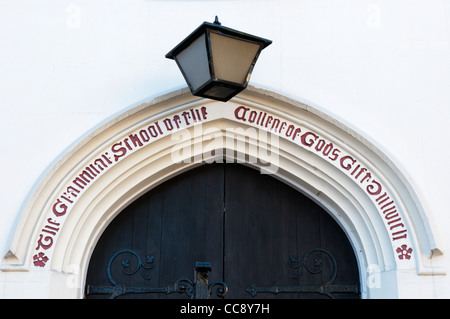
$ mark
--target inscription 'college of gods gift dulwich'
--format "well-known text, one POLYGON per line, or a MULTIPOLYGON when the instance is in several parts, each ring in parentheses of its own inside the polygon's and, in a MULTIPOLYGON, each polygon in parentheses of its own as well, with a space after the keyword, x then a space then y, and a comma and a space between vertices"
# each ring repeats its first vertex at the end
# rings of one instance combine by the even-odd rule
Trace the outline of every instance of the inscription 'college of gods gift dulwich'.
MULTIPOLYGON (((360 164, 356 158, 346 154, 332 143, 323 138, 318 133, 303 129, 288 122, 262 111, 253 110, 245 106, 240 106, 235 109, 234 115, 237 119, 262 128, 269 130, 282 137, 288 138, 331 162, 350 176, 359 184, 370 197, 374 199, 378 206, 378 209, 384 217, 385 222, 390 232, 392 241, 398 241, 407 238, 407 229, 397 211, 396 205, 387 192, 383 190, 381 183, 376 180, 371 172, 360 164)), ((404 244, 396 249, 399 259, 409 260, 411 257, 412 249, 404 244)))
MULTIPOLYGON (((208 119, 207 107, 203 106, 199 108, 194 108, 157 121, 136 131, 125 138, 113 144, 99 156, 97 156, 65 187, 65 191, 54 201, 48 218, 39 235, 33 258, 33 262, 36 267, 44 267, 49 260, 47 252, 53 246, 62 225, 62 218, 68 214, 71 208, 82 193, 95 179, 126 156, 157 139, 181 129, 185 129, 208 119)), ((355 157, 346 154, 339 148, 316 133, 297 126, 279 118, 262 111, 258 111, 245 106, 237 106, 234 111, 235 119, 271 132, 283 138, 291 139, 292 141, 326 159, 343 171, 362 187, 367 194, 375 201, 389 231, 392 241, 400 243, 396 250, 399 260, 410 260, 412 251, 405 242, 408 232, 397 211, 395 203, 369 170, 361 165, 355 157)))

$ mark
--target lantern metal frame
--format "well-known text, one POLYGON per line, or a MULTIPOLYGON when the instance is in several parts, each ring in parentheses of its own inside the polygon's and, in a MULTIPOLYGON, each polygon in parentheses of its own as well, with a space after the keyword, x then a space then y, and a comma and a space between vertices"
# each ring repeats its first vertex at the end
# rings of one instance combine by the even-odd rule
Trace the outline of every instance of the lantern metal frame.
POLYGON ((204 22, 196 29, 169 52, 164 57, 175 60, 193 95, 226 102, 234 96, 246 88, 252 74, 256 62, 262 50, 273 42, 267 39, 256 36, 223 26, 221 24, 216 16, 214 23, 204 22), (243 83, 229 81, 217 78, 214 68, 214 59, 211 41, 211 33, 215 33, 220 35, 258 45, 259 48, 247 71, 247 75, 243 83), (181 66, 177 58, 178 54, 182 52, 202 36, 205 35, 205 43, 208 61, 209 73, 209 79, 198 88, 194 88, 189 77, 181 66), (218 96, 213 94, 209 94, 213 89, 222 90, 223 96, 218 96))

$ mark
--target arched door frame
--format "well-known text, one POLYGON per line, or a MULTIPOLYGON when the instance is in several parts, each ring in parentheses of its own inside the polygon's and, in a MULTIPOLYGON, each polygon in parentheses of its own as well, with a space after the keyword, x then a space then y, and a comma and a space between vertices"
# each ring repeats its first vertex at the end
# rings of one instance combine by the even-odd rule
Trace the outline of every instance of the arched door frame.
POLYGON ((407 287, 424 275, 442 275, 446 272, 439 264, 439 257, 442 253, 435 229, 416 192, 404 174, 386 154, 360 134, 317 108, 262 89, 251 87, 226 103, 195 98, 185 89, 176 91, 130 109, 105 123, 85 137, 61 158, 47 173, 30 198, 16 230, 9 250, 2 263, 2 271, 22 271, 24 279, 47 282, 48 291, 39 290, 42 297, 82 298, 85 278, 90 256, 102 232, 121 210, 147 191, 182 172, 207 162, 226 160, 256 167, 263 173, 269 173, 308 196, 330 213, 344 230, 353 246, 360 271, 362 294, 364 298, 385 297, 401 297, 407 287))

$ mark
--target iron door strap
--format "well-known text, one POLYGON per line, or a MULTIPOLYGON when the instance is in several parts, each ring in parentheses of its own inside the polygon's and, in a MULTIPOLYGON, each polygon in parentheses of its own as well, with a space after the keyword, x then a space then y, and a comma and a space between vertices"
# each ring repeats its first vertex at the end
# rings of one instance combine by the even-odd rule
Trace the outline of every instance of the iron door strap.
MULTIPOLYGON (((109 261, 107 267, 107 275, 111 286, 95 286, 87 285, 86 291, 86 295, 100 294, 109 295, 113 299, 123 295, 132 294, 174 294, 172 293, 184 294, 193 299, 209 299, 212 294, 214 289, 218 297, 224 297, 228 291, 227 285, 221 281, 217 281, 209 284, 208 277, 211 270, 211 263, 197 262, 194 271, 194 281, 187 278, 180 278, 174 284, 163 287, 154 287, 144 286, 140 287, 120 285, 112 275, 111 267, 115 263, 119 256, 123 257, 120 263, 122 273, 127 276, 131 276, 139 272, 145 281, 151 280, 149 272, 154 266, 154 256, 146 256, 144 263, 137 253, 131 250, 121 250, 114 254, 109 261), (129 257, 136 259, 136 265, 132 267, 129 257)), ((328 279, 324 284, 310 285, 286 286, 272 286, 266 287, 253 284, 249 286, 246 290, 253 298, 258 294, 265 293, 277 294, 282 293, 315 293, 333 298, 333 294, 340 293, 360 294, 359 284, 333 284, 337 276, 338 266, 334 255, 328 250, 321 248, 315 248, 306 253, 300 263, 296 255, 290 255, 288 263, 290 268, 297 271, 291 277, 297 280, 306 273, 314 275, 319 274, 324 275, 324 258, 331 263, 331 271, 328 279)))
POLYGON ((283 293, 316 293, 328 296, 333 299, 332 293, 350 293, 357 294, 359 293, 359 289, 358 285, 314 285, 294 286, 276 287, 278 286, 266 287, 259 287, 252 285, 245 290, 254 297, 259 293, 270 293, 274 294, 283 293))
POLYGON ((288 262, 289 267, 296 270, 298 269, 298 273, 295 273, 292 277, 296 279, 300 278, 306 271, 311 274, 322 274, 323 272, 324 263, 322 259, 322 253, 331 261, 332 267, 332 271, 330 276, 324 284, 312 285, 284 286, 280 287, 276 286, 267 287, 263 287, 252 284, 246 290, 250 295, 254 297, 259 293, 270 293, 274 294, 283 293, 315 293, 328 296, 328 297, 333 298, 333 293, 345 293, 358 294, 360 293, 359 284, 334 284, 338 270, 337 262, 333 254, 328 250, 321 248, 316 248, 307 252, 303 257, 301 262, 299 264, 297 256, 291 255, 288 262), (314 254, 320 256, 319 258, 313 258, 312 265, 308 263, 308 257, 314 254))
POLYGON ((120 250, 112 256, 107 265, 107 273, 108 279, 112 285, 110 286, 95 286, 87 285, 86 290, 86 296, 97 294, 110 295, 110 299, 114 299, 120 296, 128 294, 174 294, 172 293, 184 294, 193 299, 209 299, 215 288, 217 297, 224 297, 228 291, 227 285, 223 281, 218 281, 208 284, 208 275, 211 270, 211 263, 197 262, 194 271, 194 282, 187 278, 180 278, 174 284, 163 287, 149 287, 145 286, 141 287, 127 286, 119 284, 113 276, 111 268, 117 257, 122 256, 123 258, 120 263, 122 273, 127 276, 131 276, 135 274, 139 271, 143 279, 147 281, 152 279, 148 272, 154 267, 154 256, 146 256, 145 263, 143 263, 139 255, 135 252, 131 250, 120 250), (131 255, 132 258, 136 258, 136 266, 130 269, 131 262, 127 257, 131 255))

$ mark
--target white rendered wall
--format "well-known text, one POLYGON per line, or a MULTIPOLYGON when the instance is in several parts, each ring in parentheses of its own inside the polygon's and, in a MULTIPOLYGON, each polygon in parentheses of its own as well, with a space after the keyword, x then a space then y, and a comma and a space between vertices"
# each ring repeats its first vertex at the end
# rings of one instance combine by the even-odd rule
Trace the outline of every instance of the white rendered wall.
MULTIPOLYGON (((437 224, 448 270, 450 266, 448 257, 450 217, 447 201, 450 154, 448 121, 450 117, 450 2, 443 0, 398 1, 322 0, 163 1, 121 0, 50 1, 0 0, 0 128, 2 153, 0 163, 0 258, 6 254, 22 211, 34 188, 54 162, 72 145, 101 123, 127 108, 186 85, 173 60, 164 59, 164 55, 203 21, 213 21, 216 14, 224 25, 271 39, 274 43, 263 51, 252 76, 251 83, 302 101, 308 101, 352 127, 383 149, 404 171, 414 185, 430 218, 437 224)), ((450 297, 450 281, 447 276, 425 277, 401 289, 401 297, 450 297)), ((0 298, 16 296, 24 289, 19 274, 0 272, 0 298)))

